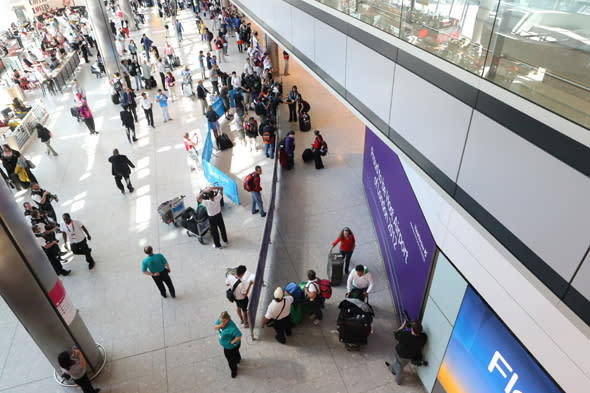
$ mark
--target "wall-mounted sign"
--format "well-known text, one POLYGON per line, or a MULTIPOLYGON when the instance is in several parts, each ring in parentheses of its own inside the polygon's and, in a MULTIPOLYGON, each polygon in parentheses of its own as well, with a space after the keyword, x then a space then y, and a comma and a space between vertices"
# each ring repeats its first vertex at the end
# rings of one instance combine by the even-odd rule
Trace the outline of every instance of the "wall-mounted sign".
POLYGON ((515 338, 509 330, 471 287, 467 287, 465 294, 453 331, 437 377, 434 393, 561 393, 562 391, 515 338))
POLYGON ((435 248, 435 243, 414 193, 398 157, 383 141, 368 128, 366 127, 363 172, 363 182, 389 281, 397 312, 402 321, 402 310, 407 310, 412 318, 418 318, 435 248))

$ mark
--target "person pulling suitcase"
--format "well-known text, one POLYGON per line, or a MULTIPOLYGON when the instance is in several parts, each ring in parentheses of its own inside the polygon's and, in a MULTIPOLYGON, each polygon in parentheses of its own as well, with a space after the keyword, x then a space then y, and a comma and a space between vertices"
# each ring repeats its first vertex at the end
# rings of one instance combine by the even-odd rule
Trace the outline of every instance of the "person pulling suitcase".
POLYGON ((366 299, 374 286, 374 284, 371 273, 369 273, 367 268, 363 265, 358 264, 360 265, 356 265, 355 270, 350 273, 348 277, 347 284, 347 290, 346 297, 352 298, 356 298, 362 300, 366 299))
POLYGON ((344 264, 345 274, 349 275, 349 266, 352 254, 354 250, 355 246, 355 238, 350 228, 344 227, 341 231, 338 237, 332 244, 330 249, 330 253, 337 244, 340 243, 339 250, 344 259, 344 264))

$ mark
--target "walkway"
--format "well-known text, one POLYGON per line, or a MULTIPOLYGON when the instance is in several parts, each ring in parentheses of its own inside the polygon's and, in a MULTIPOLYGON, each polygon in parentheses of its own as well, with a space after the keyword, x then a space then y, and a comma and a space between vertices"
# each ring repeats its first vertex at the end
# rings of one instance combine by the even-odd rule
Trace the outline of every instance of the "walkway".
MULTIPOLYGON (((294 171, 283 174, 280 185, 279 218, 275 228, 273 268, 267 272, 268 290, 292 280, 301 281, 310 267, 324 275, 327 250, 343 225, 352 227, 358 242, 352 263, 367 263, 376 279, 376 291, 371 297, 377 316, 369 344, 359 352, 347 352, 338 341, 335 325, 338 301, 343 297, 344 287, 337 288, 326 307, 324 322, 318 327, 305 320, 285 345, 277 344, 268 330, 255 329, 262 340, 252 341, 245 330, 239 376, 233 381, 211 325, 223 309, 237 315, 224 296, 224 267, 243 264, 254 270, 264 220, 250 214, 249 195, 241 190, 241 207, 227 203, 224 214, 231 245, 219 251, 202 245, 182 231, 162 224, 155 210, 158 204, 179 194, 187 194, 187 202, 194 206, 194 196, 206 183, 198 173, 189 171, 181 139, 184 131, 203 130, 205 125, 197 103, 185 97, 170 105, 171 121, 163 125, 158 108, 154 108, 156 130, 148 129, 141 113, 138 131, 139 143, 129 146, 119 122, 119 107, 112 104, 107 94, 107 78, 96 80, 84 64, 78 78, 85 87, 101 135, 95 137, 68 115, 72 100, 70 93, 45 101, 52 114, 48 127, 55 132, 54 146, 61 155, 56 159, 44 155, 42 144, 35 142, 27 152, 38 165, 36 173, 43 186, 59 194, 58 214, 67 211, 86 225, 93 237, 91 244, 98 265, 90 272, 78 257, 69 264, 73 274, 63 280, 92 335, 108 350, 108 365, 95 382, 105 393, 274 392, 424 392, 415 375, 406 378, 407 385, 398 387, 382 363, 393 348, 391 335, 394 325, 391 299, 361 183, 364 126, 319 84, 291 60, 291 76, 284 79, 285 90, 295 82, 312 104, 313 127, 322 129, 331 149, 322 172, 302 163, 299 155, 314 136, 296 131, 298 157, 294 171), (169 259, 178 298, 161 299, 151 280, 140 273, 143 245, 150 243, 169 259), (116 146, 138 167, 132 177, 136 192, 122 196, 116 188, 106 160, 116 146)), ((58 387, 52 379, 52 369, 3 301, 0 305, 0 393, 69 392, 73 390, 58 387)), ((263 165, 263 198, 267 204, 272 165, 260 151, 254 157, 239 145, 230 150, 218 154, 216 163, 240 182, 256 163, 263 165)), ((189 64, 196 75, 198 50, 207 50, 196 31, 192 11, 181 11, 179 18, 187 31, 180 52, 183 64, 189 64)), ((153 8, 148 34, 162 49, 165 32, 153 8)), ((242 70, 244 60, 231 40, 228 64, 221 64, 223 71, 242 70)), ((265 310, 268 298, 265 293, 258 314, 265 310)), ((288 129, 288 123, 282 122, 282 130, 288 129)), ((169 40, 178 49, 175 37, 169 40)), ((142 32, 134 34, 137 43, 142 32)))

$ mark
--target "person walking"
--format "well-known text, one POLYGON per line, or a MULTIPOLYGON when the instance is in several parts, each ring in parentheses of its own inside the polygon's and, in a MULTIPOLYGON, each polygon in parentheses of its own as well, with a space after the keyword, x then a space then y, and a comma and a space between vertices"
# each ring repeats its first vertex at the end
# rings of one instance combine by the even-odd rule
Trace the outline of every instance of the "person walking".
POLYGON ((41 141, 43 143, 47 146, 47 153, 48 155, 53 154, 53 156, 58 156, 58 153, 52 148, 51 143, 52 133, 40 123, 37 123, 35 127, 37 134, 38 137, 41 141))
POLYGON ((286 169, 290 170, 294 168, 294 159, 295 145, 295 141, 294 137, 295 133, 292 129, 288 134, 285 139, 284 146, 284 148, 287 160, 286 169))
POLYGON ((84 393, 99 393, 101 389, 95 389, 92 385, 86 371, 86 361, 84 357, 77 347, 73 346, 71 351, 63 351, 58 356, 58 363, 62 370, 62 376, 66 379, 72 379, 81 388, 84 393))
POLYGON ((164 49, 164 53, 167 59, 167 62, 170 69, 172 71, 174 67, 174 51, 173 47, 168 43, 170 42, 166 42, 164 49))
POLYGON ((177 34, 178 41, 181 42, 183 39, 182 32, 183 34, 184 29, 180 21, 177 18, 175 25, 176 30, 177 34))
POLYGON ((69 275, 72 271, 64 269, 61 263, 60 258, 60 250, 56 239, 50 239, 44 235, 42 229, 41 224, 34 224, 32 228, 36 240, 40 247, 42 248, 50 262, 56 274, 65 276, 69 275))
POLYGON ((88 264, 88 269, 91 270, 95 266, 95 262, 91 254, 91 248, 88 247, 87 240, 91 241, 91 236, 85 227, 80 221, 72 220, 69 213, 62 214, 63 222, 59 227, 62 232, 65 250, 71 249, 72 253, 76 255, 84 255, 88 264), (70 244, 68 249, 68 243, 70 244))
POLYGON ((219 128, 219 123, 218 121, 220 117, 219 116, 215 110, 213 109, 211 105, 209 105, 206 114, 206 116, 210 130, 212 131, 215 138, 216 145, 218 150, 220 149, 220 145, 218 140, 219 134, 218 132, 219 128))
POLYGON ((81 99, 81 104, 78 110, 79 115, 83 120, 89 130, 90 134, 94 134, 95 135, 99 133, 95 130, 95 125, 94 121, 93 116, 87 103, 85 99, 81 99))
POLYGON ((159 106, 162 113, 164 123, 168 121, 168 120, 172 120, 170 117, 168 109, 168 98, 165 93, 162 92, 162 89, 159 89, 155 99, 159 106))
POLYGON ((195 162, 195 166, 190 165, 190 170, 193 172, 198 164, 198 153, 197 149, 198 143, 198 136, 196 132, 194 133, 192 139, 188 132, 184 133, 183 141, 184 145, 190 160, 195 162))
POLYGON ((339 250, 344 259, 344 264, 345 274, 349 274, 349 266, 352 255, 355 247, 355 238, 350 228, 344 227, 341 231, 337 239, 333 242, 331 247, 329 251, 331 253, 334 247, 340 242, 339 250))
POLYGON ((273 328, 275 329, 276 334, 275 339, 282 344, 286 343, 286 336, 291 336, 291 331, 290 308, 293 301, 293 297, 289 295, 285 295, 283 290, 281 287, 277 287, 273 294, 273 299, 268 307, 263 321, 260 328, 264 328, 267 323, 271 320, 274 320, 273 328))
POLYGON ((37 205, 38 209, 42 211, 54 221, 57 221, 57 216, 51 202, 54 201, 58 202, 57 196, 41 188, 37 182, 33 182, 31 186, 31 198, 36 205, 37 205))
POLYGON ((118 149, 113 149, 113 155, 107 159, 112 165, 112 175, 114 176, 116 185, 120 190, 122 194, 126 194, 125 193, 124 187, 121 181, 124 178, 128 189, 131 194, 134 190, 129 177, 131 172, 131 168, 135 168, 134 164, 130 161, 126 155, 120 155, 118 149))
POLYGON ((313 155, 314 153, 315 168, 319 170, 324 168, 323 162, 321 157, 327 153, 327 144, 324 140, 319 130, 314 130, 315 138, 312 147, 313 155))
POLYGON ((231 318, 228 312, 224 310, 215 323, 214 329, 218 332, 218 339, 219 343, 223 348, 225 357, 226 357, 231 373, 231 377, 234 378, 237 376, 237 366, 241 360, 241 356, 239 351, 240 347, 242 334, 231 318))
POLYGON ((133 58, 132 62, 130 63, 128 68, 129 70, 129 75, 133 77, 135 81, 135 89, 139 91, 142 87, 141 67, 136 58, 133 58))
POLYGON ((138 55, 137 52, 137 46, 135 43, 133 39, 131 39, 128 45, 128 50, 131 56, 137 61, 139 61, 138 55))
POLYGON ((289 122, 296 122, 298 121, 297 114, 297 106, 299 93, 297 89, 297 86, 294 85, 288 94, 287 100, 289 111, 289 122))
POLYGON ((229 274, 226 279, 226 286, 231 288, 234 296, 238 315, 244 328, 249 328, 247 310, 249 301, 248 294, 253 284, 252 280, 247 283, 243 281, 244 276, 247 270, 246 266, 242 265, 237 267, 235 274, 229 274))
POLYGON ((208 187, 198 195, 198 202, 202 204, 206 207, 210 225, 210 231, 214 241, 213 248, 221 249, 220 234, 225 246, 227 246, 228 240, 225 226, 221 210, 221 201, 223 197, 223 187, 208 187))
POLYGON ((170 267, 165 257, 161 253, 154 254, 152 246, 148 245, 144 247, 144 253, 148 255, 142 260, 142 273, 146 275, 151 276, 163 298, 167 298, 166 290, 163 283, 165 283, 169 291, 172 298, 176 297, 175 289, 169 274, 171 271, 170 267))
POLYGON ((129 142, 130 143, 137 141, 135 130, 134 121, 132 114, 129 109, 129 105, 125 105, 120 113, 120 118, 123 126, 126 130, 126 134, 129 142))
POLYGON ((160 76, 161 83, 162 87, 163 90, 167 91, 166 85, 165 82, 165 73, 166 71, 165 66, 161 58, 157 61, 156 65, 156 69, 160 76))
POLYGON ((256 145, 256 139, 258 135, 258 124, 254 118, 255 117, 250 117, 247 122, 244 123, 244 129, 246 138, 246 142, 247 148, 252 152, 257 152, 256 145))
POLYGON ((194 95, 194 93, 192 81, 192 73, 188 67, 188 65, 185 65, 183 70, 181 72, 181 80, 182 78, 181 84, 182 94, 185 95, 185 87, 186 85, 190 86, 190 91, 189 95, 194 95))
POLYGON ((153 104, 149 98, 147 94, 148 93, 143 92, 142 94, 142 98, 140 100, 140 105, 144 111, 145 116, 148 123, 148 126, 155 128, 154 124, 153 115, 153 109, 152 111, 153 104))
POLYGON ((131 113, 132 113, 134 121, 138 122, 137 112, 136 109, 137 105, 136 100, 136 96, 134 92, 131 87, 127 87, 123 93, 121 95, 121 106, 123 107, 128 106, 131 113))
POLYGON ((80 85, 77 79, 74 79, 72 88, 72 92, 74 96, 74 99, 75 103, 79 104, 81 100, 82 99, 86 99, 86 92, 84 88, 80 85))
POLYGON ((259 133, 261 134, 264 145, 264 152, 266 157, 272 159, 274 158, 276 129, 274 119, 269 119, 267 123, 262 123, 260 126, 259 133))
POLYGON ((169 93, 173 103, 177 98, 178 97, 176 89, 176 81, 172 73, 173 72, 168 71, 166 74, 165 82, 169 92, 169 93))
POLYGON ((204 86, 202 80, 198 80, 198 85, 196 91, 197 97, 201 105, 201 108, 204 116, 207 112, 207 95, 209 92, 204 86))
POLYGON ((248 187, 248 191, 250 192, 252 200, 251 206, 251 210, 252 214, 256 214, 260 212, 261 217, 265 217, 266 213, 264 212, 263 203, 261 195, 260 175, 262 174, 262 168, 257 165, 254 172, 249 175, 246 180, 248 187))
POLYGON ((148 61, 150 60, 149 51, 149 50, 153 43, 153 41, 149 39, 146 35, 147 34, 143 34, 141 40, 142 41, 140 41, 144 48, 146 59, 148 61))
POLYGON ((214 37, 214 34, 207 28, 205 28, 205 33, 206 39, 208 46, 209 51, 213 51, 212 45, 212 41, 214 37))
POLYGON ((314 321, 313 320, 314 325, 318 325, 323 318, 323 314, 322 310, 323 304, 323 299, 320 295, 319 279, 317 278, 314 270, 309 270, 307 273, 308 281, 305 285, 304 289, 305 301, 308 309, 313 313, 314 321))

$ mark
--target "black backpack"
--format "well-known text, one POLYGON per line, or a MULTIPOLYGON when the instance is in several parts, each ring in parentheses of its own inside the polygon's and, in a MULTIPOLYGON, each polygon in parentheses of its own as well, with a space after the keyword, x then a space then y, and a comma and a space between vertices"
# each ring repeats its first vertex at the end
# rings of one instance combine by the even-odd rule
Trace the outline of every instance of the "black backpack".
POLYGON ((234 293, 237 287, 241 282, 241 281, 239 278, 234 284, 232 288, 226 290, 226 295, 227 299, 231 302, 235 302, 236 300, 235 295, 234 293))
POLYGON ((261 99, 255 106, 255 111, 256 115, 261 116, 266 114, 266 108, 263 101, 261 99))

